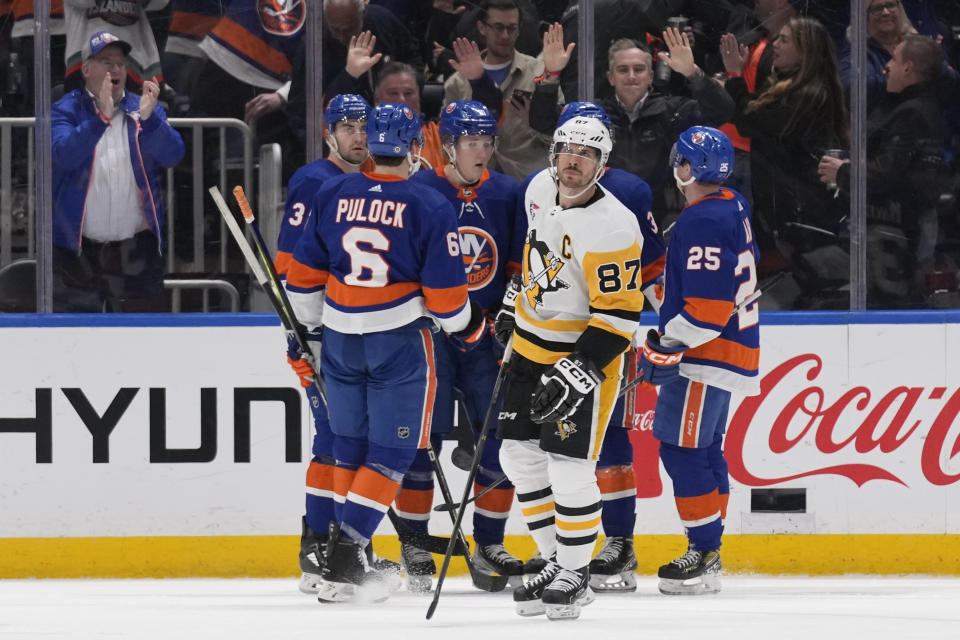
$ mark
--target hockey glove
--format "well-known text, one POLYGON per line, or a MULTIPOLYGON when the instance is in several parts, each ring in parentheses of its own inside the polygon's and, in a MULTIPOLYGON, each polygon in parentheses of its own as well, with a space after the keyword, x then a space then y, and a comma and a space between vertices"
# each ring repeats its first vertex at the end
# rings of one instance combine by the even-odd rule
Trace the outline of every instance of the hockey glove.
POLYGON ((476 348, 480 343, 486 333, 485 315, 482 309, 477 302, 470 300, 471 317, 466 327, 460 331, 455 332, 448 334, 452 344, 462 352, 469 352, 476 348))
POLYGON ((495 320, 494 328, 496 340, 503 346, 506 346, 516 326, 515 315, 515 308, 517 299, 522 291, 522 280, 520 275, 514 274, 508 281, 501 306, 495 320))
POLYGON ((540 382, 532 394, 530 414, 532 421, 539 423, 557 422, 568 418, 575 413, 587 395, 591 394, 594 390, 605 378, 595 365, 579 353, 574 352, 561 359, 541 376, 540 382))
POLYGON ((641 354, 639 366, 643 380, 654 385, 661 385, 676 382, 681 378, 679 368, 683 353, 688 347, 684 345, 673 347, 663 346, 660 342, 660 335, 656 329, 649 329, 641 354))
POLYGON ((319 328, 314 331, 304 331, 311 353, 303 353, 293 332, 288 332, 287 341, 287 360, 291 367, 298 376, 302 387, 310 387, 314 382, 315 374, 314 360, 319 358, 321 341, 321 329, 319 328))

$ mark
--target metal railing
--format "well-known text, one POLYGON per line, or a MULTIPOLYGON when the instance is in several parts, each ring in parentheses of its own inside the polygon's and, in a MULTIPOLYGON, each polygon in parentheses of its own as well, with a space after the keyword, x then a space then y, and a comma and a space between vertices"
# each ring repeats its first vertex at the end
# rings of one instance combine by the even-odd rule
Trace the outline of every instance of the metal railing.
POLYGON ((239 312, 239 291, 231 284, 223 280, 215 279, 196 279, 186 280, 164 279, 164 288, 171 291, 171 311, 175 313, 181 312, 181 291, 186 290, 200 290, 202 303, 201 311, 206 312, 210 311, 210 292, 215 290, 225 294, 230 302, 230 312, 239 312))

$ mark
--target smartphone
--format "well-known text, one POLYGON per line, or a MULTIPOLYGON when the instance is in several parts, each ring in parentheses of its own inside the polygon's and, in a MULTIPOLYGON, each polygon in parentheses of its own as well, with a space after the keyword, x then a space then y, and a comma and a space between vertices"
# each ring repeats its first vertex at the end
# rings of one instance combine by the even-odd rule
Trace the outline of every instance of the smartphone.
POLYGON ((519 101, 527 101, 531 100, 532 96, 532 92, 518 89, 515 89, 512 94, 512 98, 519 101))

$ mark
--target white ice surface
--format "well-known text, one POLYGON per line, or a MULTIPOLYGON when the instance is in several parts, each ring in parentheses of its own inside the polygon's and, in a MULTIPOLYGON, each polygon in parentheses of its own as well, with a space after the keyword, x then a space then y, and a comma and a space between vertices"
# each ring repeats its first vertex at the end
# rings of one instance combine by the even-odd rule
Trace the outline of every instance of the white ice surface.
POLYGON ((488 594, 473 589, 466 578, 452 578, 446 583, 433 621, 424 620, 430 598, 401 591, 380 605, 322 605, 297 590, 297 580, 237 579, 103 580, 0 580, 0 639, 109 638, 148 640, 303 638, 314 640, 529 640, 573 638, 580 640, 644 640, 648 639, 717 640, 857 639, 896 640, 960 638, 960 579, 919 577, 756 577, 725 576, 721 595, 693 597, 665 597, 656 592, 656 578, 638 577, 638 593, 598 596, 577 621, 557 622, 516 616, 510 593, 488 594))

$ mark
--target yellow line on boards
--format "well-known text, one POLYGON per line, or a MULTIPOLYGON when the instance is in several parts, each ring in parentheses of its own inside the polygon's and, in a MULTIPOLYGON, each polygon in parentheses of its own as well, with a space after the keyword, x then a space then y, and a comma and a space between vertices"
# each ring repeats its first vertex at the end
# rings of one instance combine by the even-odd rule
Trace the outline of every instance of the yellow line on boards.
MULTIPOLYGON (((293 577, 300 575, 297 562, 299 538, 292 536, 167 536, 153 537, 44 538, 0 538, 0 578, 80 578, 293 577)), ((960 535, 726 535, 721 552, 725 573, 834 575, 845 574, 911 574, 960 575, 960 535)), ((687 544, 682 536, 638 536, 634 539, 640 574, 655 576, 658 566, 684 553, 687 544)), ((536 553, 530 536, 507 536, 506 547, 523 560, 536 553)), ((395 536, 378 536, 374 542, 378 555, 395 560, 399 559, 399 544, 395 536)), ((450 575, 466 575, 466 565, 462 559, 453 559, 450 575)))

